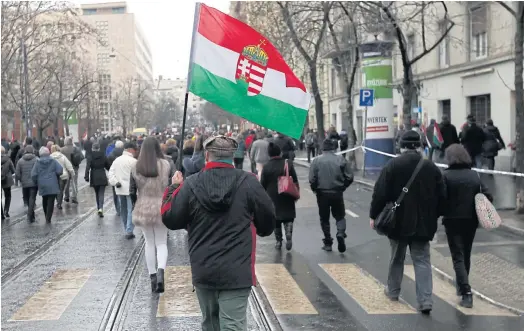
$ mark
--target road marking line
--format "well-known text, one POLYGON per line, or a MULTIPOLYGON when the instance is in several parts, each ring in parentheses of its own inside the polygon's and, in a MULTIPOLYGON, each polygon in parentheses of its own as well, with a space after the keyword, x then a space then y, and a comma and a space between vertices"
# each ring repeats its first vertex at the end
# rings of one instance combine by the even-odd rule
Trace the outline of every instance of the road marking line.
POLYGON ((80 291, 87 281, 93 271, 89 269, 60 269, 55 272, 42 286, 39 291, 35 294, 11 317, 10 321, 31 321, 54 320, 58 320, 80 291))
POLYGON ((255 268, 256 272, 257 278, 272 307, 273 311, 277 314, 291 314, 295 315, 304 314, 318 314, 318 312, 285 267, 283 264, 256 264, 255 268))
POLYGON ((341 287, 356 301, 367 314, 375 315, 402 314, 416 314, 416 310, 408 304, 402 300, 395 302, 388 299, 384 293, 384 286, 372 276, 354 264, 320 264, 320 267, 341 287))
MULTIPOLYGON (((449 304, 464 314, 470 316, 518 316, 508 311, 500 308, 499 308, 482 300, 474 300, 474 305, 471 309, 462 307, 458 304, 461 298, 456 295, 456 290, 454 286, 448 282, 437 277, 432 277, 433 283, 433 294, 449 304)), ((415 282, 415 275, 413 265, 406 265, 404 269, 404 274, 415 282)))
POLYGON ((164 294, 160 296, 158 304, 157 317, 172 317, 176 316, 183 317, 201 316, 201 313, 196 292, 193 292, 191 266, 168 266, 165 270, 165 290, 164 294))
POLYGON ((355 213, 348 209, 345 210, 346 214, 347 214, 353 217, 354 218, 358 218, 359 216, 359 215, 355 213))

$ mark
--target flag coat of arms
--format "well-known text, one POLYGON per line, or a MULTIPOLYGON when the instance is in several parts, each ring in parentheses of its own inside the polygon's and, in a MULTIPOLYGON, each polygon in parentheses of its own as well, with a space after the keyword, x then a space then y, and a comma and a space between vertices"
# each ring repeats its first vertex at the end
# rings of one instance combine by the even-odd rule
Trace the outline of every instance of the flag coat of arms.
POLYGON ((306 120, 311 98, 304 85, 294 74, 275 47, 262 35, 246 24, 215 9, 198 3, 193 34, 189 80, 189 91, 233 114, 264 127, 274 130, 295 138, 300 138, 306 120))

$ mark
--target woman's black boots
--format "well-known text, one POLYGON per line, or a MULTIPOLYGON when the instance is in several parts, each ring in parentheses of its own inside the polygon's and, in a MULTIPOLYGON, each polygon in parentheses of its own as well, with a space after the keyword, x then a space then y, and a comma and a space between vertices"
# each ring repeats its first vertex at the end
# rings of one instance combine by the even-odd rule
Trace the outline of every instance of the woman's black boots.
POLYGON ((152 274, 150 275, 151 285, 151 289, 154 294, 157 290, 157 274, 152 274))
POLYGON ((160 268, 159 268, 157 272, 157 290, 156 288, 157 293, 163 293, 164 291, 164 269, 160 268))
POLYGON ((293 222, 286 222, 284 225, 286 241, 286 248, 288 251, 292 249, 292 240, 293 226, 293 222))

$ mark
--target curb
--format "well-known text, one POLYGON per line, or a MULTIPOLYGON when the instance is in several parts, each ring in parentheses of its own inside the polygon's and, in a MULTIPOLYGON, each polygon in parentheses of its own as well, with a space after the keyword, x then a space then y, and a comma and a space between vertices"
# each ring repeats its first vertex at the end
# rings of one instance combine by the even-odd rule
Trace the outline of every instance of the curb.
MULTIPOLYGON (((472 289, 472 293, 479 299, 489 303, 500 308, 507 310, 520 316, 524 315, 524 311, 504 304, 494 300, 476 290, 472 289)), ((454 286, 455 286, 454 278, 450 275, 436 267, 432 263, 431 267, 441 279, 447 281, 454 286)), ((517 228, 512 226, 501 224, 501 228, 515 234, 524 236, 524 229, 517 228)), ((355 178, 353 182, 373 188, 375 183, 359 178, 355 178)), ((297 162, 295 161, 296 164, 303 167, 309 168, 309 164, 301 162, 302 161, 297 162)))

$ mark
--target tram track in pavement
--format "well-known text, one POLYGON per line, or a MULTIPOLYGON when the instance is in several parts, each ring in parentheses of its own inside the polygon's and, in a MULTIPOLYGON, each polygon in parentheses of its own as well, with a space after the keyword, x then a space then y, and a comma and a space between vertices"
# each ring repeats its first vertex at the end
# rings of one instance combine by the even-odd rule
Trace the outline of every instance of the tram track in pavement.
MULTIPOLYGON (((24 210, 24 212, 18 214, 13 217, 10 217, 10 221, 8 223, 2 224, 1 231, 2 234, 6 233, 8 229, 17 224, 25 220, 27 220, 27 210, 24 210)), ((77 195, 82 190, 89 187, 89 184, 84 184, 84 185, 78 188, 78 192, 77 195)), ((35 213, 42 211, 42 206, 35 208, 35 213)))
MULTIPOLYGON (((97 211, 97 207, 92 207, 84 214, 76 216, 71 224, 57 235, 51 238, 46 241, 22 260, 1 274, 1 289, 3 290, 8 286, 10 282, 18 276, 36 261, 40 259, 44 256, 57 244, 61 242, 71 234, 97 211)), ((107 197, 104 201, 104 207, 108 208, 110 203, 112 202, 112 197, 107 197)))

